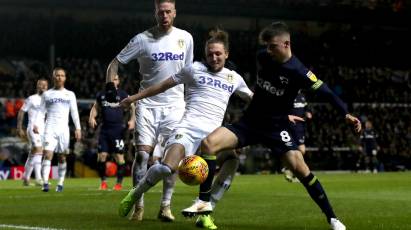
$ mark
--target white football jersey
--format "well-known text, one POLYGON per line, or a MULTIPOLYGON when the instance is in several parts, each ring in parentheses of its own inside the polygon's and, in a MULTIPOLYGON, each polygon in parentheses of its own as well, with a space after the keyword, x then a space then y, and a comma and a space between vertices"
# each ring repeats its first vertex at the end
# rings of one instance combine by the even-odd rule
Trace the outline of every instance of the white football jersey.
POLYGON ((25 101, 21 109, 22 111, 27 112, 28 116, 28 122, 27 129, 32 129, 33 124, 37 124, 36 125, 41 131, 44 127, 44 120, 45 118, 44 113, 40 113, 38 118, 36 118, 37 114, 41 109, 40 104, 41 106, 41 95, 37 94, 32 95, 25 99, 25 101), (34 121, 37 120, 37 122, 34 121))
MULTIPOLYGON (((128 44, 116 57, 120 63, 126 64, 133 59, 137 59, 140 67, 139 71, 141 75, 140 90, 144 89, 161 82, 179 71, 186 65, 192 64, 193 60, 193 38, 189 32, 173 27, 168 34, 158 35, 156 26, 133 37, 128 44)), ((164 92, 159 94, 139 101, 138 103, 148 107, 171 106, 184 106, 184 85, 179 85, 164 92)))
POLYGON ((46 132, 52 130, 67 129, 69 122, 69 113, 70 113, 74 124, 77 129, 81 129, 80 124, 79 116, 77 107, 77 103, 75 94, 71 91, 64 88, 59 90, 52 88, 42 94, 41 101, 41 108, 43 113, 46 113, 46 132))
POLYGON ((174 81, 179 84, 186 84, 186 110, 183 119, 195 117, 202 121, 220 126, 223 120, 230 96, 235 92, 241 96, 250 98, 253 94, 246 84, 242 77, 234 71, 224 68, 217 73, 209 72, 204 64, 196 61, 194 64, 184 68, 178 73, 172 76, 174 81))

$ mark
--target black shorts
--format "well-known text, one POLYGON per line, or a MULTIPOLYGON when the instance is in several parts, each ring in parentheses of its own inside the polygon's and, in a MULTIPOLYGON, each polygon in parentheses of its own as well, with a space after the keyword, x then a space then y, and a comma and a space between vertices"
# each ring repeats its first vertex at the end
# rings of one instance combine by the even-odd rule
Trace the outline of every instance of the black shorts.
POLYGON ((272 153, 277 154, 284 154, 291 150, 297 150, 297 143, 294 138, 290 128, 291 124, 288 120, 278 120, 278 123, 264 124, 253 122, 243 118, 238 123, 230 124, 225 126, 237 136, 239 142, 237 147, 239 148, 244 147, 250 145, 258 144, 262 144, 271 149, 272 153))
POLYGON ((99 153, 103 152, 112 153, 116 153, 123 154, 124 152, 124 140, 125 126, 121 124, 121 125, 112 126, 106 127, 102 126, 100 132, 98 142, 98 151, 99 153))
POLYGON ((305 142, 305 123, 303 122, 297 122, 296 124, 292 124, 290 125, 292 134, 298 145, 303 145, 305 142))

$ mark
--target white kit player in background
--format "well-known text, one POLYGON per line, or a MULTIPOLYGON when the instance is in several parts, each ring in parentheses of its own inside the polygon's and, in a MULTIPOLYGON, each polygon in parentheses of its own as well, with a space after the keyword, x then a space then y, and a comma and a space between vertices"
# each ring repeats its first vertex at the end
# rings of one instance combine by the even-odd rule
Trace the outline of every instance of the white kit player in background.
POLYGON ((148 170, 146 174, 137 186, 131 190, 127 196, 122 200, 119 209, 119 216, 126 216, 130 211, 135 200, 138 199, 147 191, 157 183, 171 175, 177 170, 178 164, 184 157, 194 154, 197 150, 203 138, 204 138, 215 129, 221 126, 230 96, 235 92, 241 97, 246 100, 250 100, 253 94, 246 84, 241 76, 234 71, 224 68, 225 62, 228 57, 228 33, 218 29, 210 33, 211 37, 207 41, 205 46, 206 64, 196 62, 192 65, 186 67, 176 74, 161 82, 123 100, 120 105, 127 108, 133 102, 162 92, 170 88, 180 84, 185 84, 186 88, 186 109, 183 117, 180 123, 176 126, 166 144, 166 152, 162 163, 154 165, 148 170))
MULTIPOLYGON (((51 162, 54 152, 59 153, 58 174, 58 183, 56 189, 57 192, 62 192, 63 188, 63 184, 66 172, 66 156, 69 152, 70 131, 69 130, 69 112, 75 126, 75 137, 76 141, 80 141, 81 137, 81 129, 75 93, 64 88, 64 86, 66 79, 66 73, 64 69, 60 68, 55 68, 53 71, 53 77, 54 87, 48 91, 44 92, 41 98, 41 110, 35 118, 41 118, 42 114, 46 114, 46 121, 45 126, 43 147, 44 159, 42 164, 43 186, 42 191, 47 192, 49 191, 49 183, 48 181, 51 168, 51 162)), ((34 126, 34 132, 38 132, 38 127, 34 126)))
POLYGON ((42 78, 37 81, 36 88, 36 93, 28 97, 25 101, 22 107, 18 113, 17 122, 17 135, 22 138, 27 135, 28 140, 30 144, 30 153, 29 153, 25 164, 25 168, 23 178, 23 185, 27 186, 30 185, 30 181, 31 175, 34 169, 36 184, 40 186, 43 184, 41 174, 41 166, 43 150, 42 148, 42 144, 44 129, 44 116, 38 119, 37 125, 39 132, 38 134, 34 133, 33 130, 34 121, 35 117, 34 117, 40 108, 41 100, 41 96, 48 88, 48 80, 42 78), (26 131, 23 130, 24 113, 28 113, 28 122, 26 131))
MULTIPOLYGON (((140 91, 163 81, 183 68, 184 66, 192 64, 193 58, 193 39, 190 33, 184 30, 174 27, 173 23, 176 16, 175 0, 155 0, 155 16, 157 25, 133 37, 125 48, 113 59, 108 68, 106 81, 110 81, 117 75, 119 64, 126 64, 135 59, 138 61, 140 67, 139 71, 141 76, 140 87, 140 91)), ((147 171, 147 163, 160 135, 167 140, 175 126, 180 121, 183 114, 185 105, 184 98, 184 85, 178 85, 160 94, 147 98, 138 102, 136 106, 136 121, 135 132, 137 150, 133 164, 133 186, 136 186, 147 171)), ((171 176, 168 180, 164 180, 163 191, 158 218, 164 221, 173 221, 174 217, 171 212, 170 206, 173 189, 175 182, 175 176, 171 176)), ((134 204, 134 211, 130 218, 132 220, 142 221, 144 209, 143 196, 134 204)))

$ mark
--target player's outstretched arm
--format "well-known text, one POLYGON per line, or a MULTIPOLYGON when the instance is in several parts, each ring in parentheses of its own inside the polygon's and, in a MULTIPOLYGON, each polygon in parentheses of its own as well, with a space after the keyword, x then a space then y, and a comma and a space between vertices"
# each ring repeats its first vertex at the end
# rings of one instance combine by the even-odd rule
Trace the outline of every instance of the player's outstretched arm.
POLYGON ((295 124, 297 122, 303 122, 306 121, 302 118, 298 116, 292 115, 288 115, 288 117, 289 121, 295 124))
POLYGON ((89 121, 88 122, 90 127, 94 129, 97 125, 96 118, 98 114, 98 106, 97 102, 94 102, 94 103, 90 111, 89 117, 89 121))
POLYGON ((131 103, 130 108, 130 117, 127 123, 128 125, 128 130, 133 130, 135 127, 135 117, 136 119, 135 112, 135 108, 136 108, 134 103, 131 103))
POLYGON ((347 122, 348 122, 354 126, 354 129, 358 134, 361 130, 362 129, 360 120, 356 117, 350 114, 346 114, 345 118, 347 122))
POLYGON ((110 63, 108 66, 106 76, 106 82, 110 82, 113 81, 114 77, 118 74, 118 68, 120 64, 120 63, 117 58, 114 58, 110 63))
POLYGON ((167 79, 158 84, 149 87, 143 90, 138 93, 128 97, 124 99, 120 102, 120 106, 124 108, 128 108, 133 102, 152 96, 153 96, 165 91, 170 88, 175 86, 177 84, 172 77, 171 77, 167 79))
POLYGON ((25 112, 21 109, 20 109, 18 113, 17 120, 17 133, 18 137, 23 138, 25 135, 25 133, 23 129, 23 121, 25 112))

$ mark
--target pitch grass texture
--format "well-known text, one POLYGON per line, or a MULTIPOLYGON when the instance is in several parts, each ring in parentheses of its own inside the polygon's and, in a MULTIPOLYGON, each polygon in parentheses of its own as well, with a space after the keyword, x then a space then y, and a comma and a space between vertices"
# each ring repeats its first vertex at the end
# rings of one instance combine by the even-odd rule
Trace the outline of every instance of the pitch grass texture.
MULTIPOLYGON (((168 229, 172 230, 195 229, 195 219, 186 219, 180 214, 180 210, 189 206, 196 195, 197 187, 191 187, 178 182, 176 187, 172 204, 172 209, 177 221, 170 223, 162 223, 157 218, 161 188, 161 183, 151 190, 146 196, 144 222, 131 222, 118 216, 117 211, 119 202, 130 187, 130 178, 125 179, 124 191, 98 191, 99 179, 70 179, 66 180, 63 194, 54 192, 55 180, 49 193, 42 193, 39 187, 23 187, 21 181, 0 181, 0 229, 14 229, 5 225, 48 228, 63 229, 138 229, 151 230, 168 229)), ((236 177, 232 186, 214 212, 215 222, 219 229, 237 230, 264 229, 293 230, 309 229, 313 230, 330 229, 320 210, 309 197, 301 183, 289 183, 285 181, 282 175, 242 175, 236 177)), ((400 173, 361 174, 330 174, 316 173, 325 188, 337 215, 349 229, 367 230, 388 229, 411 229, 411 172, 402 172, 400 173)), ((109 185, 114 185, 114 178, 110 178, 109 185)))

